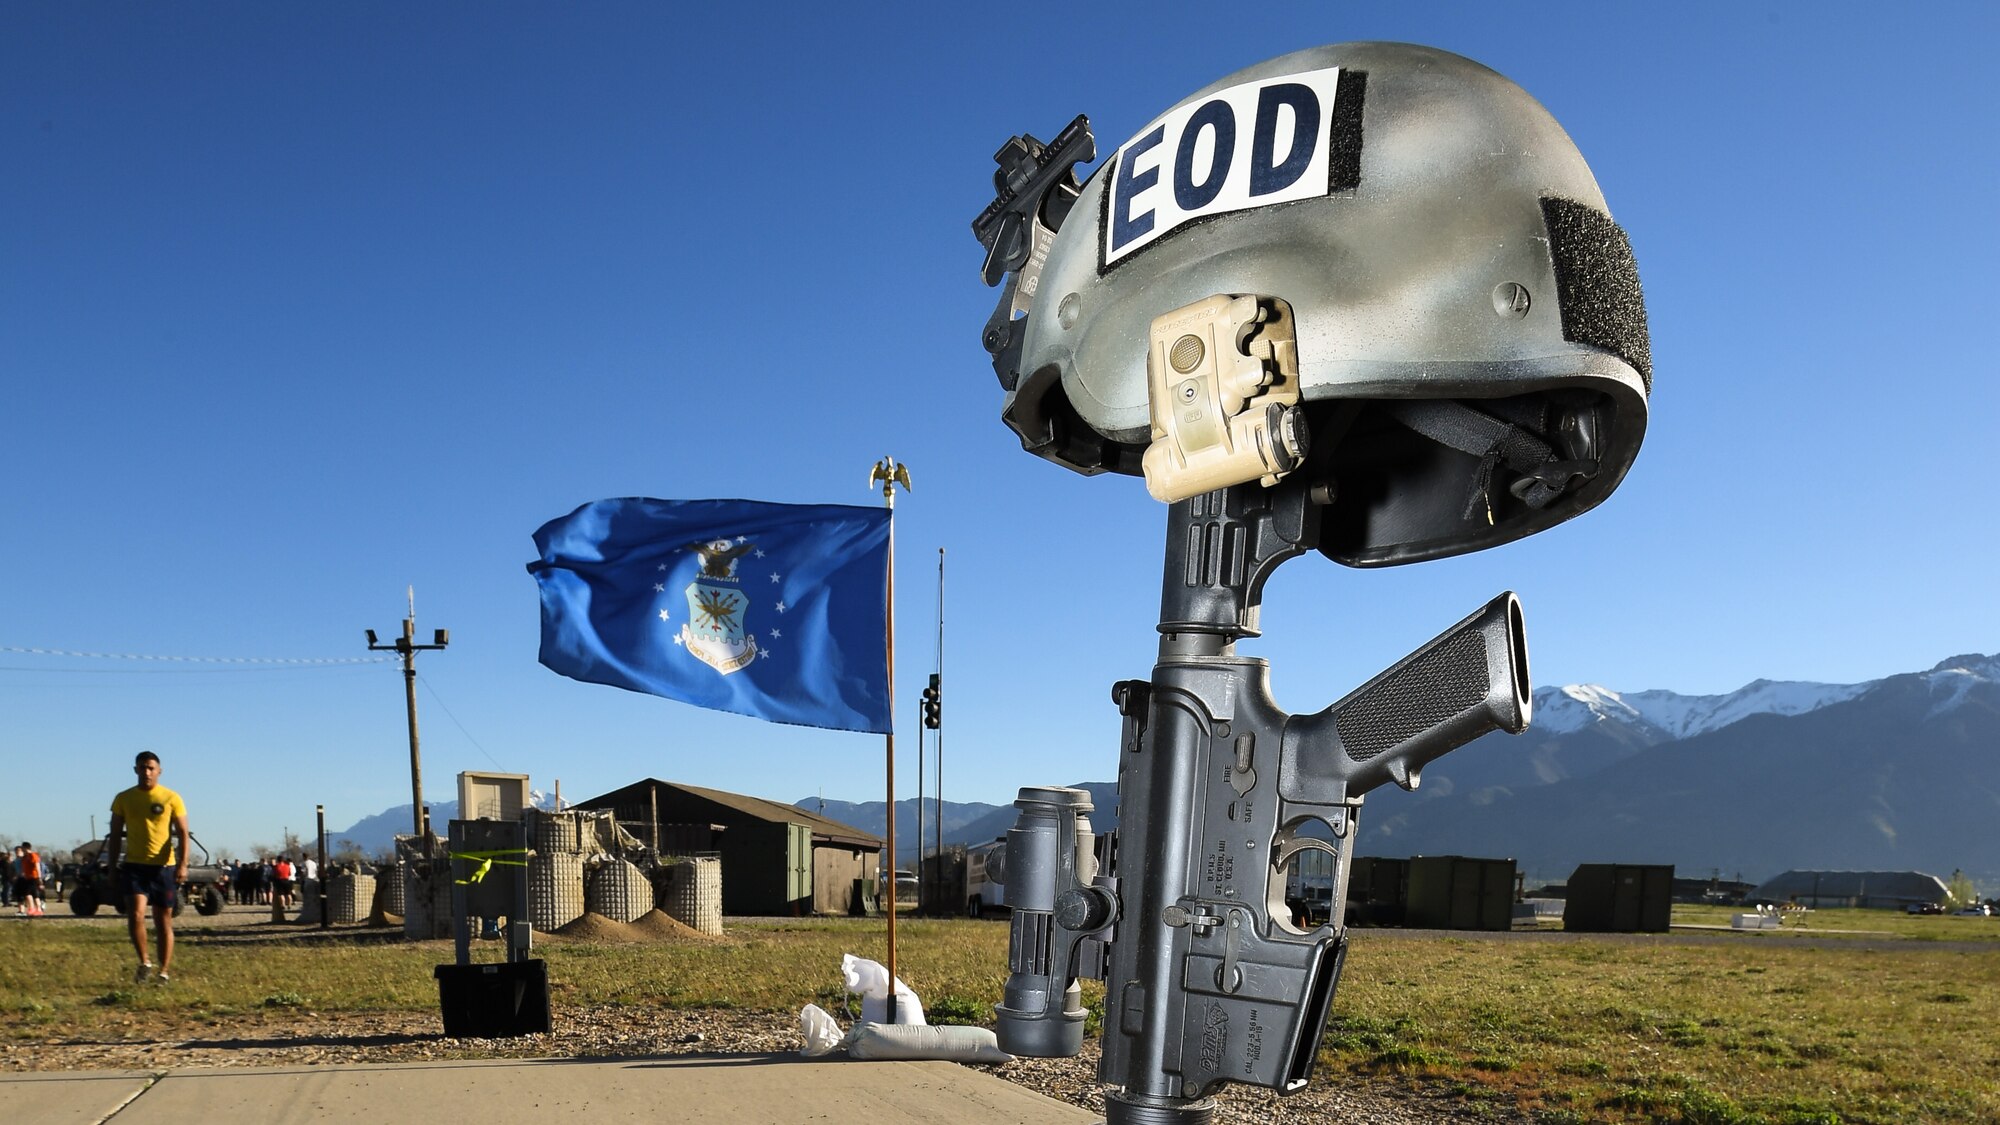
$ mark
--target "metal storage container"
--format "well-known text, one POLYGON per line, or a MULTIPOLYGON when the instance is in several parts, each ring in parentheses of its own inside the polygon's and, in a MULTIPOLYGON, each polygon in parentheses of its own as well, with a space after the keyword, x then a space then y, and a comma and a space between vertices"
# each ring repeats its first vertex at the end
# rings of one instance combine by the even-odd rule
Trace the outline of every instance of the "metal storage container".
POLYGON ((1609 864, 1584 864, 1577 867, 1568 879, 1562 926, 1568 931, 1593 932, 1667 932, 1670 927, 1673 867, 1669 865, 1609 864))
POLYGON ((1408 874, 1405 925, 1416 928, 1503 931, 1511 929, 1516 865, 1512 859, 1490 859, 1455 856, 1412 856, 1408 874))

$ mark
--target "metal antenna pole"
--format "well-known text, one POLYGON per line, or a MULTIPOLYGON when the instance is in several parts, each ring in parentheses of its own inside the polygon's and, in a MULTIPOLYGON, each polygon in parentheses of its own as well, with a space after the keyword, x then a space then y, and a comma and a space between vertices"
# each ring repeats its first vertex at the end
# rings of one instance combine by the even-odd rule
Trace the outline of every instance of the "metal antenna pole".
POLYGON ((918 902, 920 913, 931 912, 932 898, 929 892, 922 852, 925 822, 923 804, 925 793, 925 730, 927 725, 920 712, 920 720, 918 726, 918 774, 916 816, 918 902))

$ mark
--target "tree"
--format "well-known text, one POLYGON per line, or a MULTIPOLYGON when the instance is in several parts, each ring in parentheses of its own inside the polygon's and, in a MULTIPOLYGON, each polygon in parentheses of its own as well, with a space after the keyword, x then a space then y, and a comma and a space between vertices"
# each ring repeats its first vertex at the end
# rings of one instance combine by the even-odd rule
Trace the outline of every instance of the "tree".
POLYGON ((1948 899, 1951 907, 1959 908, 1979 902, 1977 887, 1961 870, 1955 870, 1946 885, 1948 899))

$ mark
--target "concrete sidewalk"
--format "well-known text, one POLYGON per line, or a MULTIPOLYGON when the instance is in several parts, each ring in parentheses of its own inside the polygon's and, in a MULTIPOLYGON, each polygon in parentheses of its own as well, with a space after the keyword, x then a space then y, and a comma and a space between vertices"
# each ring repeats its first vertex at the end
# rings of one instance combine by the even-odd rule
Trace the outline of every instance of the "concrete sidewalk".
POLYGON ((214 1122, 300 1123, 311 1122, 423 1123, 456 1120, 492 1125, 564 1122, 672 1121, 679 1125, 783 1125, 814 1121, 858 1125, 1080 1125, 1097 1117, 976 1070, 950 1063, 808 1059, 796 1055, 744 1054, 609 1060, 503 1060, 333 1067, 187 1068, 162 1071, 40 1072, 0 1075, 0 1096, 10 1118, 61 1125, 207 1125, 214 1122))

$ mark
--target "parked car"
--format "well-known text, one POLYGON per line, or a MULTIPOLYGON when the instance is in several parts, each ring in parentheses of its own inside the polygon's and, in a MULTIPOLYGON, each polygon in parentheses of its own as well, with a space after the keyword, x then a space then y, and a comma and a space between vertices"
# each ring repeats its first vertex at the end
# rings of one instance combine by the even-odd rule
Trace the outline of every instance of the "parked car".
POLYGON ((1905 912, 1912 915, 1941 915, 1946 913, 1944 905, 1936 902, 1914 902, 1906 905, 1905 912))
POLYGON ((1954 913, 1964 916, 1977 916, 1982 917, 1989 916, 1991 912, 1989 907, 1982 903, 1965 906, 1954 913))
MULTIPOLYGON (((95 915, 101 906, 108 905, 121 914, 127 910, 126 899, 119 885, 115 865, 98 862, 106 841, 98 840, 75 849, 75 853, 83 862, 77 867, 73 885, 68 891, 68 901, 73 914, 86 917, 95 915)), ((213 862, 211 855, 198 839, 190 835, 190 844, 199 852, 200 862, 190 862, 187 879, 181 885, 174 910, 177 917, 191 901, 201 915, 210 916, 220 913, 226 901, 228 870, 213 862)))
MULTIPOLYGON (((895 869, 894 874, 895 897, 897 901, 915 901, 918 896, 918 881, 914 872, 907 869, 895 869)), ((886 873, 878 873, 878 889, 886 887, 888 877, 886 873)))

